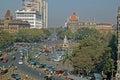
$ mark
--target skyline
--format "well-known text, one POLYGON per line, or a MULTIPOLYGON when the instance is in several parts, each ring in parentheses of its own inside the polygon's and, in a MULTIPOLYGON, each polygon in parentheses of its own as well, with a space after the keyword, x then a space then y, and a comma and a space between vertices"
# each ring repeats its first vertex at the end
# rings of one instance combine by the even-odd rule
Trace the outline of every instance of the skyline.
MULTIPOLYGON (((75 12, 79 18, 80 21, 93 21, 94 17, 96 21, 98 23, 104 23, 102 22, 107 23, 116 24, 117 10, 120 5, 120 0, 98 0, 100 1, 96 0, 74 0, 70 1, 66 0, 46 0, 44 1, 48 2, 48 26, 53 27, 65 26, 64 25, 65 21, 71 16, 73 12, 75 12)), ((14 15, 14 19, 15 17, 15 11, 21 8, 22 6, 22 0, 10 0, 10 2, 6 3, 8 0, 0 0, 0 19, 3 19, 5 14, 8 9, 11 10, 14 15)))

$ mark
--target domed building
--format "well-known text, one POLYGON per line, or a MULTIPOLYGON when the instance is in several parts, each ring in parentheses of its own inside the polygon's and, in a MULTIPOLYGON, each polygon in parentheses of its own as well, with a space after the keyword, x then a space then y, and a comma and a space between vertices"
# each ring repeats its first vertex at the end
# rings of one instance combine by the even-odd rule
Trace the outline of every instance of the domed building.
POLYGON ((69 29, 76 30, 82 27, 91 27, 89 28, 94 27, 95 27, 96 24, 95 21, 91 22, 88 22, 80 21, 78 16, 77 16, 75 12, 72 12, 74 13, 70 16, 69 20, 68 18, 65 24, 65 28, 66 27, 69 29))
POLYGON ((78 21, 78 18, 75 12, 71 15, 70 20, 73 21, 78 21))

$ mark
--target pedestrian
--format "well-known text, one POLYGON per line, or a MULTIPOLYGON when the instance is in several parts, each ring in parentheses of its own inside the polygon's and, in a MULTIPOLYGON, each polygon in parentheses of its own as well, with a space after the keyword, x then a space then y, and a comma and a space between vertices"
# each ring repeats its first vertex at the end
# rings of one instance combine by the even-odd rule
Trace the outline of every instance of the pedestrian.
POLYGON ((26 79, 28 79, 28 75, 26 75, 26 79))
POLYGON ((41 78, 41 71, 39 74, 41 78))

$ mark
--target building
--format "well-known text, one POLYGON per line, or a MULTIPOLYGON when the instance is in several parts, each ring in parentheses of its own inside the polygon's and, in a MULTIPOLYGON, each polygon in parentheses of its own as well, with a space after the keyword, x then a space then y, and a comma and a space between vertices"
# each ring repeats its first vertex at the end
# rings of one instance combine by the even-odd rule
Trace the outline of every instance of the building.
POLYGON ((47 13, 48 9, 48 4, 43 0, 34 0, 30 1, 32 0, 26 0, 28 1, 23 1, 22 9, 21 10, 17 10, 16 13, 16 19, 21 19, 25 21, 28 21, 29 22, 31 27, 29 28, 39 28, 37 29, 43 28, 47 28, 48 24, 47 26, 48 22, 48 15, 47 17, 48 11, 47 13))
POLYGON ((17 32, 21 29, 30 29, 30 24, 26 21, 19 20, 13 19, 13 16, 10 10, 7 10, 7 11, 5 15, 3 20, 0 20, 0 27, 4 30, 10 32, 17 32))
POLYGON ((100 32, 103 33, 109 33, 113 32, 113 25, 112 24, 104 23, 97 23, 95 28, 100 32))
POLYGON ((30 25, 30 28, 42 28, 42 23, 41 16, 37 11, 25 10, 17 10, 16 13, 16 19, 20 19, 24 21, 28 21, 30 25))
POLYGON ((91 28, 96 26, 96 25, 95 21, 91 22, 80 21, 78 16, 77 16, 75 12, 70 16, 70 19, 69 17, 65 23, 65 27, 67 27, 69 29, 76 30, 83 27, 87 27, 91 28))
POLYGON ((75 14, 77 13, 73 13, 70 17, 71 18, 68 18, 65 24, 65 27, 68 29, 72 29, 72 31, 74 31, 80 28, 84 28, 85 27, 90 28, 94 28, 101 32, 102 33, 106 33, 113 32, 113 25, 112 24, 104 23, 96 23, 95 18, 92 22, 84 21, 79 20, 79 17, 75 14))

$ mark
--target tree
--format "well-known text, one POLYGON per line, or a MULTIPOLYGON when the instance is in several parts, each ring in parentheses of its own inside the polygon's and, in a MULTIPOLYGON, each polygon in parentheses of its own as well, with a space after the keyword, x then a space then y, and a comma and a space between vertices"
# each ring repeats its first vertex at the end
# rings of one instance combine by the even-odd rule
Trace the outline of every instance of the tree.
POLYGON ((50 31, 46 29, 33 29, 25 30, 27 29, 22 29, 17 33, 16 42, 37 42, 43 39, 45 39, 49 34, 50 36, 50 31))
POLYGON ((12 45, 14 43, 15 37, 13 33, 10 33, 5 31, 1 31, 0 34, 0 48, 6 48, 8 46, 12 45))
POLYGON ((69 68, 71 63, 71 66, 73 64, 72 61, 74 59, 72 59, 74 56, 74 54, 69 53, 65 53, 64 57, 63 58, 63 64, 67 63, 68 65, 68 70, 71 70, 69 68))
MULTIPOLYGON (((86 28, 82 28, 80 29, 79 29, 77 34, 79 37, 79 41, 77 43, 78 45, 73 47, 73 53, 76 55, 72 56, 71 57, 71 62, 73 67, 76 68, 76 66, 79 70, 84 69, 87 71, 98 71, 97 67, 98 68, 100 65, 98 64, 102 64, 102 61, 100 60, 103 60, 102 56, 105 58, 109 56, 108 55, 104 56, 102 55, 106 54, 110 54, 109 53, 111 54, 111 49, 108 45, 109 45, 109 43, 112 38, 112 36, 107 34, 102 34, 97 31, 97 30, 90 28, 92 29, 86 28)), ((99 70, 102 70, 102 67, 106 65, 104 63, 101 68, 99 70)), ((106 62, 109 62, 109 59, 106 59, 106 62)), ((111 69, 109 65, 107 68, 106 66, 107 70, 109 68, 111 69)), ((109 57, 110 59, 112 58, 110 57, 109 57)))

